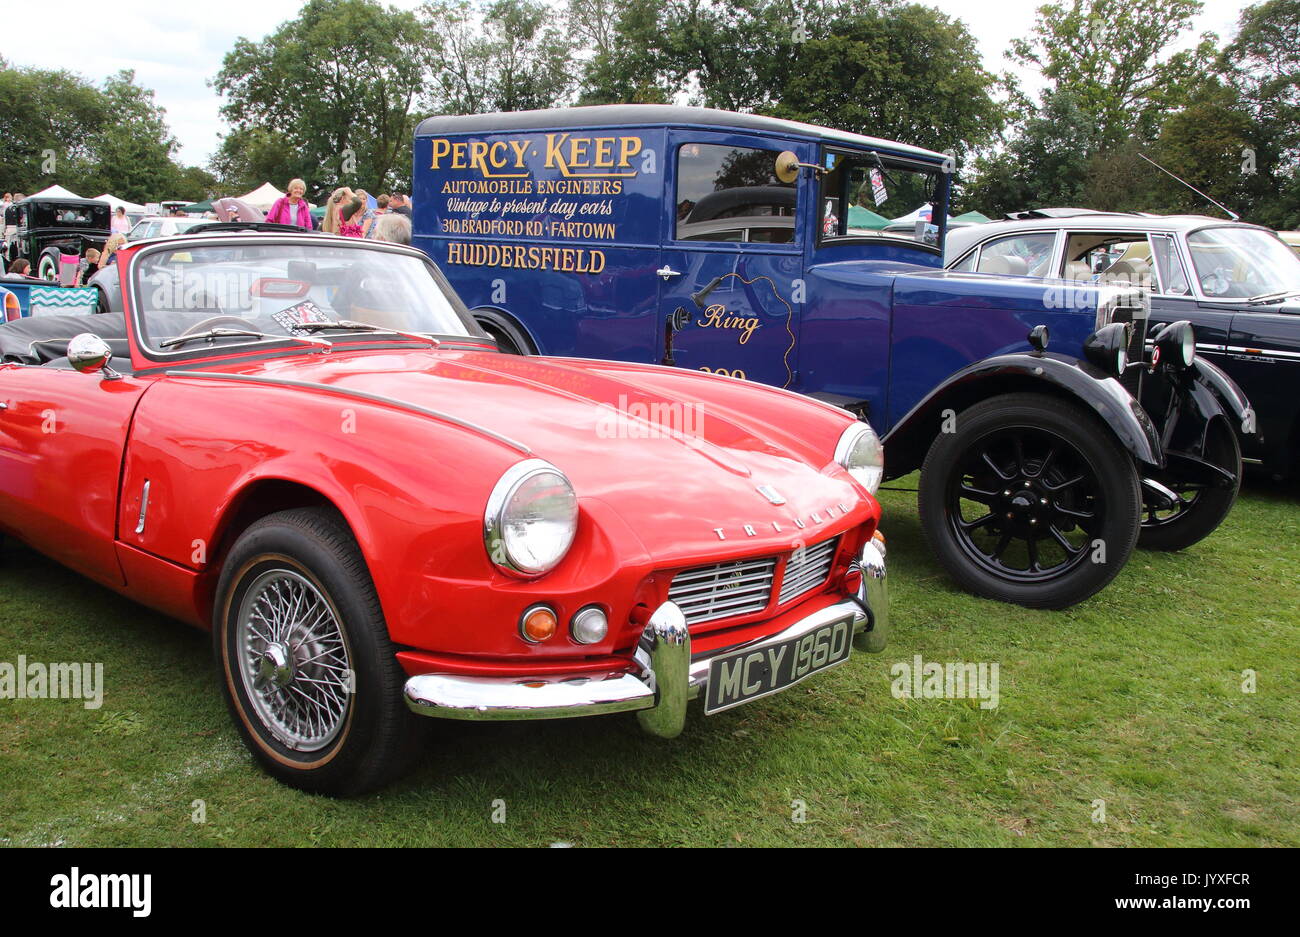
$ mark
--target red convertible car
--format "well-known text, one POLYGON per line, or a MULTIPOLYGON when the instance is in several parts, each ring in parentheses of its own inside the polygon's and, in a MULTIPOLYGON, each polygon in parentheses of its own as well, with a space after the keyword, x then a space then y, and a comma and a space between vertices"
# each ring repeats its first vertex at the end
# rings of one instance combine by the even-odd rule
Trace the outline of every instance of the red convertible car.
POLYGON ((635 711, 645 730, 665 738, 680 733, 691 698, 710 714, 774 693, 847 660, 852 648, 880 651, 889 629, 884 551, 874 493, 882 473, 882 448, 870 426, 833 407, 779 390, 704 373, 610 362, 500 354, 426 256, 411 248, 318 235, 207 229, 119 250, 107 313, 25 319, 0 326, 0 530, 111 589, 213 634, 220 683, 245 744, 273 776, 304 789, 344 795, 371 789, 394 777, 419 748, 421 716, 471 720, 540 719, 635 711))

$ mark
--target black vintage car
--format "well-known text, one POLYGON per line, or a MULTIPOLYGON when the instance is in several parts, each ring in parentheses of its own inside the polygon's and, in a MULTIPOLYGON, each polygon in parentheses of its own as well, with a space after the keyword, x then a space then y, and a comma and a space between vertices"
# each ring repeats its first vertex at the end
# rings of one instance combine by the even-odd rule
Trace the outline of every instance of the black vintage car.
POLYGON ((1194 327, 1195 353, 1227 373, 1248 399, 1257 417, 1257 426, 1237 426, 1242 458, 1278 479, 1300 472, 1300 259, 1273 231, 1255 225, 1201 216, 1168 216, 1128 213, 1107 213, 1077 209, 1040 209, 1016 214, 1003 221, 956 230, 948 236, 947 268, 1081 281, 1140 285, 1150 297, 1150 335, 1173 321, 1188 320, 1194 327))
POLYGON ((82 256, 90 248, 102 249, 111 233, 110 223, 111 207, 107 202, 87 199, 29 197, 13 205, 18 230, 6 250, 5 266, 21 257, 32 263, 33 273, 41 279, 55 281, 58 277, 61 254, 82 256))

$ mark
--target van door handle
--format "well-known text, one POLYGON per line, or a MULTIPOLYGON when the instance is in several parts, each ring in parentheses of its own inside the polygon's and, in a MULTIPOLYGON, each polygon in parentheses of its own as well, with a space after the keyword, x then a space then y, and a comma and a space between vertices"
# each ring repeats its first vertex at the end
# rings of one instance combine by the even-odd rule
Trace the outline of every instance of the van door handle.
POLYGON ((665 265, 657 270, 656 274, 666 281, 672 277, 681 276, 680 272, 674 270, 669 266, 665 265))

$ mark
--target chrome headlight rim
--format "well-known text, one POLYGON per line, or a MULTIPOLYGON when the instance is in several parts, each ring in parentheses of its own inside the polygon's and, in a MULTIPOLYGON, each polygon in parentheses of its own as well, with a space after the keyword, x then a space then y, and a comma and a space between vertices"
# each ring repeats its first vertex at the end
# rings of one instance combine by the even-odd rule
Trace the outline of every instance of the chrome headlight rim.
POLYGON ((545 460, 533 458, 524 460, 509 467, 494 486, 488 499, 484 514, 484 544, 489 560, 496 569, 514 577, 524 579, 536 579, 554 570, 566 557, 576 537, 577 522, 576 493, 565 472, 545 460), (505 510, 519 488, 532 479, 545 474, 555 475, 574 496, 575 505, 566 544, 553 561, 543 566, 530 566, 512 553, 505 529, 506 525, 505 510))
POLYGON ((883 480, 884 462, 884 451, 883 442, 868 421, 860 420, 847 427, 842 433, 835 448, 834 461, 843 468, 872 495, 876 495, 883 480), (858 466, 849 465, 849 460, 858 445, 865 438, 873 443, 876 462, 858 466))

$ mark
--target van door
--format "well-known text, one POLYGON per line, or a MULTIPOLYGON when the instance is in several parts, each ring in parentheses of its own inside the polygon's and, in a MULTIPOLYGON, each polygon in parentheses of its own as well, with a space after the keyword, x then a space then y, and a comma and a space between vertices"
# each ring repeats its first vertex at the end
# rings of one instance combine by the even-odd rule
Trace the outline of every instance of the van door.
POLYGON ((791 388, 797 387, 800 288, 803 269, 800 228, 807 206, 801 204, 800 185, 779 183, 775 174, 775 159, 783 149, 794 149, 802 161, 813 157, 811 144, 793 148, 789 142, 703 131, 670 132, 667 183, 671 212, 666 212, 659 295, 663 338, 663 363, 791 388))

